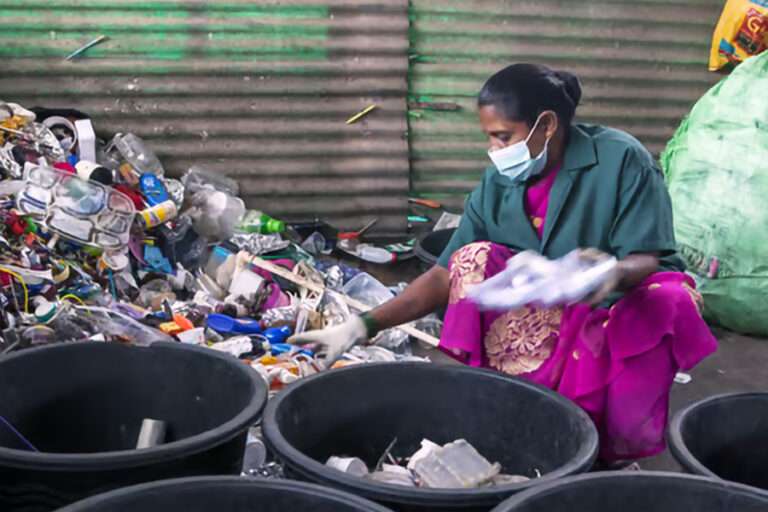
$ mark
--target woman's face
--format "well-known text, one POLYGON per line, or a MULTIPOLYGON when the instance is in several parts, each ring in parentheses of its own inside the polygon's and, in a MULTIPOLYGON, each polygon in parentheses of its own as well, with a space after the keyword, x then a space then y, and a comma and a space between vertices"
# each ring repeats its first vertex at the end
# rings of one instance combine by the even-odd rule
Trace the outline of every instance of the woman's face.
POLYGON ((518 121, 511 121, 505 118, 501 112, 491 105, 479 107, 479 117, 481 128, 488 137, 490 150, 495 151, 524 140, 531 135, 527 145, 532 156, 538 155, 543 151, 546 141, 554 135, 557 129, 557 116, 549 110, 543 113, 535 130, 532 134, 531 127, 526 122, 518 121))

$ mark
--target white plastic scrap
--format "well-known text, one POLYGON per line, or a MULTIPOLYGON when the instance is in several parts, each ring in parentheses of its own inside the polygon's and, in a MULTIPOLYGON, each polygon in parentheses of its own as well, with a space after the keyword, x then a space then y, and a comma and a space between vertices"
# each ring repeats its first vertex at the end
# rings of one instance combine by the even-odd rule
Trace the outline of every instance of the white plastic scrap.
POLYGON ((615 270, 618 261, 612 257, 596 262, 580 257, 579 251, 573 251, 560 259, 552 260, 531 251, 526 251, 515 256, 507 262, 507 268, 499 274, 468 290, 468 297, 482 309, 503 311, 517 309, 530 304, 548 307, 578 302, 602 286, 610 277, 615 270))
POLYGON ((500 473, 501 467, 498 463, 492 464, 478 453, 476 449, 465 440, 461 439, 452 443, 448 443, 441 448, 433 451, 414 464, 414 472, 424 487, 439 488, 475 488, 487 483, 500 473))

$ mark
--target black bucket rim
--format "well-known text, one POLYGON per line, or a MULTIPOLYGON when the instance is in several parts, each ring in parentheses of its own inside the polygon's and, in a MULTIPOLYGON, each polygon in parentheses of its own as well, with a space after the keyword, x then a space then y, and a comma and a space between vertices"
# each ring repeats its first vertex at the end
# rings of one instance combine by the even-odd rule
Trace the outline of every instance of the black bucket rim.
POLYGON ((422 246, 423 241, 428 237, 436 233, 449 231, 454 232, 458 229, 456 228, 447 228, 428 232, 418 238, 417 242, 414 247, 414 254, 419 260, 428 265, 432 266, 437 265, 440 255, 435 256, 431 253, 425 250, 422 246))
POLYGON ((523 505, 539 496, 567 486, 572 487, 580 484, 585 481, 600 480, 642 479, 649 480, 673 480, 693 482, 723 489, 736 490, 768 499, 768 491, 743 484, 705 476, 663 471, 643 471, 613 471, 590 473, 570 476, 532 488, 514 495, 504 501, 489 512, 506 512, 515 507, 523 505))
POLYGON ((763 397, 768 398, 768 392, 735 392, 715 395, 692 403, 677 412, 673 417, 669 427, 668 434, 669 447, 673 456, 683 467, 688 472, 722 480, 723 479, 704 465, 689 449, 683 438, 683 431, 684 425, 690 418, 693 413, 716 402, 732 400, 736 398, 763 397))
POLYGON ((597 430, 587 413, 566 397, 538 384, 491 370, 464 366, 449 366, 423 362, 383 362, 362 364, 320 373, 290 384, 267 404, 262 421, 262 433, 266 446, 284 464, 290 466, 291 470, 305 479, 336 487, 381 502, 420 506, 441 506, 447 508, 465 508, 469 506, 494 506, 511 494, 548 482, 555 481, 567 475, 588 470, 593 465, 598 453, 599 441, 597 430), (393 484, 371 482, 339 472, 330 472, 325 465, 305 455, 289 443, 278 429, 275 417, 277 410, 292 390, 310 384, 316 380, 327 379, 342 372, 360 371, 366 368, 391 366, 406 367, 419 365, 427 367, 428 371, 447 371, 473 374, 495 379, 514 382, 520 386, 544 392, 559 404, 572 411, 585 420, 588 431, 588 439, 569 463, 553 471, 526 482, 476 489, 441 489, 411 488, 393 484), (465 502, 457 506, 457 498, 465 502), (393 499, 395 493, 399 499, 393 499))
POLYGON ((258 487, 268 489, 277 489, 308 494, 322 498, 333 498, 350 502, 354 505, 370 512, 393 512, 389 509, 362 497, 332 488, 323 487, 316 484, 289 480, 282 480, 262 479, 254 477, 226 476, 197 476, 164 480, 125 487, 92 496, 61 508, 56 512, 81 512, 96 504, 109 505, 109 501, 118 500, 127 495, 132 495, 137 492, 155 491, 165 489, 169 490, 180 487, 227 484, 239 486, 258 487), (101 503, 105 500, 109 500, 105 503, 101 503))
POLYGON ((63 351, 86 346, 93 346, 100 350, 184 350, 196 352, 207 357, 217 358, 245 376, 250 381, 252 394, 250 403, 238 414, 226 422, 211 430, 180 440, 150 448, 92 453, 60 453, 38 452, 0 447, 0 464, 21 469, 31 469, 49 471, 83 471, 124 469, 169 461, 179 457, 193 455, 228 442, 255 423, 263 411, 268 400, 268 390, 265 382, 255 371, 232 356, 206 348, 174 342, 157 342, 147 346, 136 346, 113 342, 107 343, 87 341, 52 345, 24 350, 0 358, 0 363, 19 358, 43 351, 63 351))

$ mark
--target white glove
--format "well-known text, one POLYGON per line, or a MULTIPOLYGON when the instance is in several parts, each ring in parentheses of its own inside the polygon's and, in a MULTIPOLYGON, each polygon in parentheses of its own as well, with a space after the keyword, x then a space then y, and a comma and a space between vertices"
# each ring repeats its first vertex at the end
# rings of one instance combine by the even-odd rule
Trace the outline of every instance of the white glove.
POLYGON ((368 337, 366 324, 360 316, 354 316, 343 324, 325 329, 313 331, 295 335, 288 339, 288 343, 299 345, 315 344, 319 345, 318 355, 324 356, 324 366, 329 367, 356 344, 367 341, 368 337))

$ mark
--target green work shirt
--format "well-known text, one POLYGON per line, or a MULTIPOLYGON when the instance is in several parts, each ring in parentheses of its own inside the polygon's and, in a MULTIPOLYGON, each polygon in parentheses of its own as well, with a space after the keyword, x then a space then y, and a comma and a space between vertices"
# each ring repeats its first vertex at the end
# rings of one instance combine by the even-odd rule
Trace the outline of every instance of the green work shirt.
POLYGON ((571 127, 563 163, 551 189, 543 237, 539 239, 525 211, 526 184, 514 184, 493 167, 487 169, 481 183, 468 197, 460 224, 438 261, 439 266, 447 267, 452 254, 461 247, 476 241, 490 241, 507 246, 514 251, 533 250, 554 260, 577 248, 596 248, 622 259, 633 253, 661 253, 661 270, 683 271, 685 267, 677 255, 673 227, 671 201, 658 166, 649 152, 633 137, 621 131, 599 126, 578 124, 571 127))

